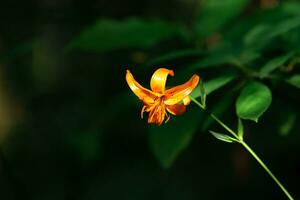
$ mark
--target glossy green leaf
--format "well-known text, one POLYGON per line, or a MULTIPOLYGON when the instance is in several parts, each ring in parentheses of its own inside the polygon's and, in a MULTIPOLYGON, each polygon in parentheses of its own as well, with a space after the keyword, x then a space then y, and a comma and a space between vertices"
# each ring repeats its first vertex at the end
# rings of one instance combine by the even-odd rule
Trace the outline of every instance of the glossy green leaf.
MULTIPOLYGON (((208 95, 218 89, 224 86, 234 80, 237 76, 235 73, 229 73, 222 75, 218 77, 203 83, 203 85, 206 95, 208 95)), ((201 96, 201 93, 200 86, 199 84, 191 95, 193 98, 197 98, 201 96)))
POLYGON ((135 18, 131 18, 123 21, 119 21, 108 19, 99 20, 93 25, 89 27, 84 31, 74 40, 73 40, 69 46, 69 48, 74 48, 84 50, 91 50, 101 52, 103 52, 123 48, 147 48, 152 46, 163 40, 173 38, 176 36, 185 36, 185 30, 181 26, 165 22, 158 20, 146 20, 135 18))
POLYGON ((219 30, 234 17, 240 14, 248 3, 250 1, 246 0, 205 0, 207 1, 202 1, 200 13, 196 21, 196 30, 197 34, 201 37, 206 37, 215 32, 219 30))
POLYGON ((257 122, 260 116, 267 110, 270 105, 272 100, 272 96, 271 92, 268 87, 261 83, 252 81, 252 82, 247 83, 247 84, 243 89, 240 94, 236 102, 236 110, 237 114, 241 119, 245 119, 252 120, 256 122, 257 122))
POLYGON ((282 56, 278 57, 277 57, 273 59, 268 62, 261 68, 260 73, 262 77, 267 75, 271 72, 280 67, 290 59, 294 54, 295 53, 289 53, 282 56))
POLYGON ((234 138, 225 134, 218 133, 210 130, 209 132, 217 139, 224 142, 231 143, 238 141, 234 138))
POLYGON ((298 88, 300 88, 300 74, 295 74, 297 75, 294 75, 288 79, 287 80, 288 83, 298 88))
POLYGON ((173 163, 181 152, 189 145, 196 130, 203 114, 198 108, 193 110, 188 110, 184 115, 180 116, 172 116, 169 122, 160 126, 150 126, 149 131, 149 141, 151 149, 163 168, 169 168, 173 163))

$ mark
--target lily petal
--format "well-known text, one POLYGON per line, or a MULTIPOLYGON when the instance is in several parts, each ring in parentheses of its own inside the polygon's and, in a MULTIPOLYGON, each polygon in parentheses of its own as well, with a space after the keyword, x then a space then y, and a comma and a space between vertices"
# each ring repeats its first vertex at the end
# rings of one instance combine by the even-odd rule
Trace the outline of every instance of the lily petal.
POLYGON ((167 111, 172 114, 175 115, 179 115, 183 114, 186 110, 186 106, 184 105, 178 104, 174 104, 176 105, 170 105, 166 106, 167 111))
POLYGON ((200 78, 198 75, 193 75, 190 79, 190 80, 183 84, 172 88, 165 91, 165 101, 164 101, 166 105, 173 105, 178 103, 184 99, 186 97, 194 90, 198 83, 200 78))
POLYGON ((154 101, 157 96, 156 94, 155 94, 151 91, 143 87, 135 80, 133 76, 129 70, 127 70, 126 73, 126 80, 130 88, 137 97, 144 102, 148 104, 154 103, 154 101))
POLYGON ((165 87, 168 75, 174 76, 174 74, 173 70, 171 70, 164 68, 158 68, 160 69, 156 70, 152 76, 150 83, 151 89, 153 92, 160 93, 162 94, 165 90, 165 87))
POLYGON ((186 96, 183 100, 183 104, 186 106, 190 104, 191 100, 189 96, 186 96))

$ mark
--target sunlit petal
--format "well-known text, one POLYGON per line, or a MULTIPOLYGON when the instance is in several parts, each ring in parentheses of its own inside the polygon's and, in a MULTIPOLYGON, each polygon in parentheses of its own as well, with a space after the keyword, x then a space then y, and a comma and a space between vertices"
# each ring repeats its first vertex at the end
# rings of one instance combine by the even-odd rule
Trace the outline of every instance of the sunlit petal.
POLYGON ((193 75, 190 79, 190 80, 183 84, 172 88, 165 91, 165 104, 168 105, 173 105, 178 103, 181 101, 191 93, 197 85, 199 81, 200 77, 197 75, 193 75))
POLYGON ((139 99, 148 104, 150 104, 154 102, 154 99, 158 96, 151 91, 143 87, 135 80, 133 76, 128 69, 126 72, 126 80, 129 86, 134 93, 135 95, 139 97, 139 99))
POLYGON ((153 92, 162 93, 165 91, 165 87, 168 75, 174 76, 174 74, 173 70, 171 70, 164 68, 158 68, 160 69, 156 70, 152 76, 150 83, 151 88, 153 92))
POLYGON ((172 114, 175 115, 179 115, 183 114, 186 110, 186 106, 184 105, 178 104, 174 104, 176 105, 170 105, 166 106, 167 111, 172 114))
POLYGON ((183 100, 183 104, 186 106, 190 104, 191 100, 189 96, 186 96, 183 100))

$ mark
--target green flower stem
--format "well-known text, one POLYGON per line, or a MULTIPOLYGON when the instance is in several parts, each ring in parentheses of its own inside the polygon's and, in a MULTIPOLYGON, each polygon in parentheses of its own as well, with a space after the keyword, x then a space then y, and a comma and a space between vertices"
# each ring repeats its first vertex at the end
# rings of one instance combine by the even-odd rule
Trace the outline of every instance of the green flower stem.
POLYGON ((240 141, 240 142, 244 147, 257 161, 265 170, 277 184, 285 194, 290 200, 294 200, 294 199, 285 188, 281 183, 275 176, 271 171, 257 155, 244 141, 240 141))
POLYGON ((237 142, 238 142, 253 156, 256 160, 265 170, 276 183, 278 185, 288 198, 290 200, 294 200, 294 199, 285 188, 281 183, 275 176, 271 171, 257 155, 248 145, 242 138, 238 137, 238 134, 236 133, 219 119, 213 114, 207 111, 206 107, 204 106, 194 98, 192 97, 190 97, 192 101, 202 109, 205 111, 219 124, 233 136, 236 138, 237 142))

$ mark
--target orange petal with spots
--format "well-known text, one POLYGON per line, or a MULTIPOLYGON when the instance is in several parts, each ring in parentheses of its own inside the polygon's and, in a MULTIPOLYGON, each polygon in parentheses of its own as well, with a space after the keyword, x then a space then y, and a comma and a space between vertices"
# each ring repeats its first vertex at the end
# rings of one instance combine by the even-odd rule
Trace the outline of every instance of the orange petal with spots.
POLYGON ((169 89, 165 91, 165 101, 164 101, 166 105, 173 105, 178 103, 181 101, 191 93, 195 88, 199 82, 200 77, 197 75, 193 75, 190 79, 190 80, 183 84, 169 89))
POLYGON ((143 87, 135 80, 133 76, 130 72, 131 71, 127 70, 126 75, 126 80, 130 88, 137 97, 144 102, 148 104, 150 104, 154 102, 154 100, 157 96, 156 94, 149 90, 143 87))

